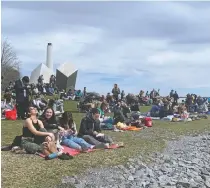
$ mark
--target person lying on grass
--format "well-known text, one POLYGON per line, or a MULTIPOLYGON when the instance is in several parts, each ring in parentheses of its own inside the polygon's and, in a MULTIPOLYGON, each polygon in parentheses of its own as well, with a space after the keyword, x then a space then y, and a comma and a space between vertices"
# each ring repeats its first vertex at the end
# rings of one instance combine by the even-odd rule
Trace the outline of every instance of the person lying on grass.
POLYGON ((60 125, 63 129, 64 127, 64 131, 61 131, 60 134, 62 142, 62 144, 71 148, 78 150, 82 152, 85 152, 89 150, 87 149, 91 149, 95 148, 95 146, 88 143, 82 138, 77 137, 77 130, 76 125, 73 119, 72 113, 68 111, 66 111, 62 114, 62 118, 60 120, 60 125))
POLYGON ((59 127, 59 123, 56 118, 54 110, 50 107, 47 107, 44 111, 41 117, 40 118, 40 119, 43 123, 45 129, 49 132, 53 133, 55 136, 55 140, 57 143, 57 148, 62 148, 59 143, 58 138, 58 132, 60 131, 64 131, 64 128, 60 126, 59 127))
MULTIPOLYGON (((110 144, 114 144, 112 138, 108 136, 101 133, 100 123, 99 119, 100 115, 99 111, 97 108, 93 108, 81 121, 80 127, 79 131, 78 136, 81 137, 89 143, 96 146, 102 144, 100 143, 104 143, 104 147, 108 149, 110 144)), ((121 143, 120 143, 121 145, 123 144, 121 143)))
POLYGON ((53 154, 54 157, 59 157, 62 159, 66 159, 67 161, 71 157, 66 155, 61 152, 57 152, 55 145, 55 139, 54 134, 49 132, 45 129, 43 124, 42 121, 38 120, 37 117, 37 113, 38 113, 37 109, 33 107, 29 107, 29 113, 30 117, 25 120, 23 125, 21 143, 21 148, 25 149, 26 152, 30 154, 34 154, 38 152, 40 152, 46 155, 46 159, 49 159, 50 154, 53 154))

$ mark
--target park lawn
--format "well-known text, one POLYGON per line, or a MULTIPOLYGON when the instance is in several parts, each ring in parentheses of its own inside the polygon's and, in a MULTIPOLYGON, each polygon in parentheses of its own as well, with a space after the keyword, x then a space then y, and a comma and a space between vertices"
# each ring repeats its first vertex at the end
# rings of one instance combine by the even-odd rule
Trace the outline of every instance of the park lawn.
MULTIPOLYGON (((120 132, 104 131, 108 134, 112 136, 115 141, 122 141, 126 144, 124 148, 113 150, 103 150, 90 153, 87 153, 76 156, 73 160, 66 161, 56 160, 46 161, 42 158, 32 155, 28 155, 14 154, 10 152, 1 152, 2 162, 2 187, 8 188, 13 187, 24 187, 31 188, 38 187, 54 187, 61 184, 62 177, 80 174, 89 168, 96 167, 118 165, 126 162, 131 157, 133 157, 138 154, 145 156, 145 162, 149 162, 146 156, 154 152, 162 150, 165 146, 167 140, 175 139, 179 136, 184 135, 195 134, 206 131, 210 131, 210 120, 200 120, 186 123, 178 123, 155 121, 153 127, 137 132, 120 132)), ((11 143, 15 136, 21 134, 22 128, 22 121, 5 121, 7 120, 1 122, 2 140, 2 145, 11 143)), ((65 102, 65 110, 69 110, 73 112, 73 116, 78 126, 79 125, 81 118, 85 115, 77 113, 76 106, 76 102, 65 102)), ((140 111, 144 112, 148 111, 150 107, 142 107, 140 111)))

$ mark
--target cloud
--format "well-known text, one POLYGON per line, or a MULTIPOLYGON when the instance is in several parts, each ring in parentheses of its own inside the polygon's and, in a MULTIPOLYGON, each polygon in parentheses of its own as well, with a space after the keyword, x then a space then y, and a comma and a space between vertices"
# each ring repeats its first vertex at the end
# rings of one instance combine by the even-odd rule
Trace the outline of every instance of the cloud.
POLYGON ((114 83, 118 83, 126 92, 137 92, 141 89, 149 90, 154 88, 160 88, 163 94, 167 94, 171 88, 176 89, 184 94, 193 88, 205 96, 210 90, 208 79, 210 62, 210 13, 210 2, 117 2, 2 2, 2 35, 8 37, 15 48, 19 57, 22 62, 22 73, 29 74, 40 63, 46 61, 46 46, 48 42, 53 42, 53 61, 56 66, 64 62, 72 62, 79 70, 77 87, 81 88, 85 86, 91 90, 97 90, 100 92, 109 92, 114 83))

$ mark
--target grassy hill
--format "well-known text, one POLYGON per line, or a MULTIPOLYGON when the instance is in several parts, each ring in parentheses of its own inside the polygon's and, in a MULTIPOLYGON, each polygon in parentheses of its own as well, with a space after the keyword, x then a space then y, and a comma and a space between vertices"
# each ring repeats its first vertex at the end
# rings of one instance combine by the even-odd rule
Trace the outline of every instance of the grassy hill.
MULTIPOLYGON (((67 176, 75 175, 83 172, 87 169, 93 167, 118 165, 126 162, 131 157, 133 157, 139 154, 145 156, 145 160, 147 161, 147 157, 151 152, 159 151, 164 148, 167 140, 174 139, 181 135, 196 134, 210 129, 210 120, 200 120, 187 123, 179 123, 156 121, 153 127, 137 132, 119 132, 105 131, 105 133, 111 135, 115 141, 122 141, 126 144, 124 148, 113 150, 102 150, 91 153, 87 153, 77 156, 72 160, 66 161, 56 160, 46 161, 42 158, 32 155, 28 155, 14 154, 10 152, 1 152, 2 156, 2 187, 8 188, 17 187, 31 188, 34 187, 53 187, 56 185, 61 184, 62 177, 67 176)), ((11 143, 15 136, 21 134, 22 130, 22 121, 9 121, 5 120, 1 122, 2 140, 2 145, 11 143)), ((84 115, 77 112, 76 106, 76 102, 67 101, 64 106, 66 110, 71 110, 78 127, 81 119, 84 115)), ((145 112, 151 107, 142 107, 140 111, 145 112)))

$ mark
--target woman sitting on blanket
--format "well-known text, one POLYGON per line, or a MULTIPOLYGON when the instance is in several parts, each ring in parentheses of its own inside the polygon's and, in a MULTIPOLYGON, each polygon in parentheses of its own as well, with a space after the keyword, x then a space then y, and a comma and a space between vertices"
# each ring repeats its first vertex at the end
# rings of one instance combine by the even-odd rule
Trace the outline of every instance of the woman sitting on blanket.
POLYGON ((57 143, 57 148, 61 148, 61 147, 58 140, 58 132, 60 131, 64 131, 64 128, 60 126, 59 125, 58 121, 56 119, 55 113, 53 109, 50 107, 49 107, 45 109, 40 119, 43 123, 45 129, 49 132, 53 133, 55 136, 55 140, 57 143))
POLYGON ((105 112, 107 111, 108 104, 107 104, 104 102, 102 102, 100 106, 100 107, 97 108, 100 114, 100 115, 99 119, 101 123, 105 123, 106 124, 107 123, 112 124, 113 121, 112 118, 105 116, 105 112))
POLYGON ((88 149, 92 149, 96 147, 95 146, 88 143, 82 138, 77 137, 77 132, 76 125, 73 119, 72 113, 68 111, 65 111, 63 114, 61 119, 60 120, 60 124, 64 129, 65 130, 61 133, 60 134, 62 142, 62 144, 71 148, 84 152, 88 150, 88 149))
POLYGON ((22 131, 23 132, 22 135, 21 147, 26 150, 27 153, 34 154, 37 152, 41 152, 43 148, 42 145, 43 142, 52 141, 56 140, 55 139, 54 134, 49 132, 45 129, 43 124, 42 121, 38 120, 37 117, 37 113, 38 113, 37 109, 33 107, 29 107, 29 111, 30 117, 25 120, 24 123, 22 131))
POLYGON ((72 158, 72 157, 61 152, 58 152, 56 148, 54 140, 55 140, 54 134, 49 132, 45 129, 43 124, 42 121, 37 119, 37 115, 38 111, 35 107, 29 107, 29 111, 30 117, 25 120, 24 123, 22 131, 21 146, 27 153, 34 154, 38 152, 42 153, 46 155, 45 159, 50 159, 58 157, 59 158, 64 160, 68 160, 72 158))

